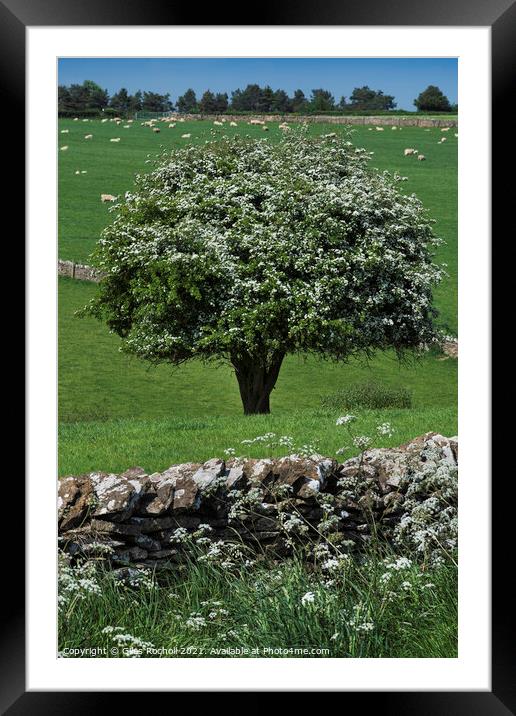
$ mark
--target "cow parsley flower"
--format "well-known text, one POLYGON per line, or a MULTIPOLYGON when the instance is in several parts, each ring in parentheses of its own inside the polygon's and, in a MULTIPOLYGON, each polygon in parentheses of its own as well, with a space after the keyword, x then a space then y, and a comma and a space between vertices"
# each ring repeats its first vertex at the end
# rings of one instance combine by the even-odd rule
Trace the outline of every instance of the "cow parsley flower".
POLYGON ((315 600, 315 594, 312 592, 307 592, 302 596, 301 601, 301 605, 305 606, 314 602, 315 600))
POLYGON ((356 416, 350 414, 339 417, 336 422, 337 426, 349 424, 350 423, 356 421, 356 416))

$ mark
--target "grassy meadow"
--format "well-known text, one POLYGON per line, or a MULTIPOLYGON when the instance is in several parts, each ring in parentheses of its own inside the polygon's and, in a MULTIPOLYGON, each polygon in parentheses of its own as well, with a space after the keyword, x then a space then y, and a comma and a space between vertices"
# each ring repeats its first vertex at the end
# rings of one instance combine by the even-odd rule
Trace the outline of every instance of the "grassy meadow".
MULTIPOLYGON (((59 362, 60 474, 93 469, 122 469, 135 462, 154 470, 180 460, 208 458, 243 439, 267 430, 291 434, 298 442, 317 442, 322 452, 333 452, 341 443, 334 425, 335 411, 322 409, 321 400, 347 386, 373 381, 392 387, 405 386, 412 395, 412 408, 363 412, 364 430, 371 421, 391 420, 396 428, 394 443, 434 428, 448 434, 456 433, 456 399, 457 361, 429 354, 421 360, 400 364, 392 353, 381 354, 368 364, 356 361, 341 366, 311 357, 291 356, 285 362, 272 397, 272 415, 243 419, 236 381, 229 366, 193 363, 177 368, 165 365, 154 368, 119 352, 119 340, 92 318, 77 319, 74 312, 86 303, 96 290, 95 284, 59 278, 59 362)), ((131 187, 134 174, 148 170, 147 160, 163 148, 171 149, 236 132, 269 141, 278 141, 282 132, 272 123, 268 132, 241 121, 238 127, 215 127, 208 121, 178 122, 173 129, 163 122, 159 134, 135 121, 127 129, 112 122, 60 120, 58 144, 69 148, 59 152, 59 257, 85 263, 104 226, 110 221, 109 205, 100 202, 100 193, 120 194, 131 187), (120 136, 120 143, 108 141, 120 136), (180 137, 188 132, 190 139, 180 137)), ((435 232, 447 242, 439 248, 437 259, 447 264, 449 277, 435 292, 441 323, 451 333, 457 332, 457 140, 453 131, 408 127, 379 131, 366 125, 352 128, 350 140, 372 152, 371 168, 398 172, 409 179, 400 185, 403 191, 416 192, 435 220, 435 232), (403 155, 404 147, 414 147, 427 156, 424 162, 403 155), (448 141, 438 143, 444 135, 448 141)), ((308 129, 313 134, 351 131, 343 126, 315 124, 308 129)))
MULTIPOLYGON (((244 416, 235 378, 229 365, 193 362, 177 368, 166 365, 152 367, 119 351, 120 340, 93 318, 79 318, 74 314, 97 292, 96 284, 59 278, 59 475, 76 474, 98 470, 119 472, 136 464, 153 473, 174 463, 207 460, 230 448, 242 455, 241 441, 269 432, 292 436, 297 446, 310 444, 323 454, 334 456, 345 446, 345 458, 357 453, 344 429, 335 425, 336 418, 348 410, 336 398, 343 390, 368 383, 408 391, 411 407, 354 408, 356 434, 375 435, 378 424, 391 422, 395 433, 376 439, 376 446, 396 446, 432 429, 449 436, 457 433, 457 361, 430 351, 421 359, 400 363, 392 352, 380 353, 372 361, 336 364, 309 356, 288 356, 271 397, 271 415, 244 416)), ((81 656, 75 651, 93 646, 107 649, 122 646, 117 656, 181 657, 274 656, 455 658, 457 654, 457 571, 454 557, 435 570, 410 559, 402 570, 396 567, 396 558, 374 544, 361 561, 350 560, 345 571, 329 577, 296 559, 273 563, 260 558, 233 571, 194 558, 159 577, 144 574, 131 586, 91 564, 60 574, 71 595, 59 610, 59 648, 61 656, 81 656), (293 654, 283 648, 315 649, 318 653, 293 654)), ((206 141, 222 134, 241 133, 274 142, 282 135, 277 125, 271 124, 268 133, 241 120, 238 127, 215 127, 208 121, 177 123, 173 129, 163 122, 159 135, 135 120, 127 129, 112 122, 60 120, 58 126, 59 161, 59 257, 88 264, 91 251, 110 218, 109 204, 100 202, 100 193, 119 194, 131 188, 134 174, 148 170, 147 160, 160 151, 206 141)), ((457 335, 457 140, 454 131, 405 127, 397 130, 315 124, 308 128, 311 134, 348 133, 352 142, 374 153, 369 166, 407 176, 399 190, 417 194, 435 220, 435 232, 445 240, 436 259, 447 264, 449 276, 435 292, 440 324, 446 332, 457 335), (405 147, 414 147, 426 156, 426 162, 402 155, 405 147)), ((263 443, 244 448, 251 457, 265 457, 263 443)))
MULTIPOLYGON (((242 134, 274 142, 279 141, 281 134, 277 124, 271 124, 268 132, 241 121, 238 127, 215 127, 209 121, 195 121, 180 123, 170 130, 167 123, 161 123, 159 134, 135 121, 126 129, 112 122, 59 120, 59 146, 68 146, 68 150, 59 152, 59 257, 85 264, 101 232, 110 219, 109 204, 101 204, 100 193, 118 195, 131 187, 134 174, 147 171, 147 159, 159 152, 161 147, 171 151, 188 143, 197 144, 221 135, 242 134), (192 135, 190 139, 180 138, 184 133, 192 135), (83 139, 86 134, 93 134, 92 140, 83 139), (119 137, 121 142, 113 143, 108 140, 119 137), (87 174, 74 174, 85 170, 87 174)), ((436 302, 441 314, 441 321, 452 333, 457 334, 457 142, 453 128, 443 134, 438 128, 405 127, 393 131, 386 125, 383 132, 364 126, 347 127, 343 125, 312 124, 309 128, 310 134, 317 135, 331 132, 350 133, 350 141, 374 153, 370 165, 381 171, 397 172, 409 179, 401 185, 401 190, 418 195, 436 222, 434 231, 447 242, 440 249, 437 258, 448 265, 449 280, 436 291, 436 302), (426 156, 426 161, 419 163, 414 156, 404 157, 403 149, 413 146, 426 156), (437 144, 441 137, 446 137, 446 142, 437 144)))

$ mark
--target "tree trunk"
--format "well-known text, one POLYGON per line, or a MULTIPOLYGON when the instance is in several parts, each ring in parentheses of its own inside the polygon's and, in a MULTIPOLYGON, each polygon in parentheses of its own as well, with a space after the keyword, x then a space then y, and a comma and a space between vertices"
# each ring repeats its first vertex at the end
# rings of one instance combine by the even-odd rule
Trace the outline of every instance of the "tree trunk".
POLYGON ((275 354, 269 363, 265 364, 250 356, 243 357, 239 356, 231 359, 234 366, 244 410, 244 414, 270 414, 270 394, 276 383, 284 356, 283 354, 275 354))

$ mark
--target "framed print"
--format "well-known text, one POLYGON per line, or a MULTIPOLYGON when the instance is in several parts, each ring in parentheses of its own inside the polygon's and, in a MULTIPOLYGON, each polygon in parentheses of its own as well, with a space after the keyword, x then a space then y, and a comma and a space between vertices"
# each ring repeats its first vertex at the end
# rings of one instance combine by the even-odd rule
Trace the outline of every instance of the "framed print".
MULTIPOLYGON (((219 8, 192 25, 192 13, 158 3, 38 3, 9 0, 1 3, 6 117, 26 115, 26 221, 28 444, 25 498, 26 504, 26 601, 18 590, 25 576, 16 576, 2 652, 3 707, 8 713, 89 711, 110 691, 342 691, 377 700, 391 713, 501 714, 515 712, 511 605, 501 579, 507 500, 491 490, 490 306, 491 218, 506 211, 509 187, 495 178, 491 209, 491 131, 505 120, 511 88, 516 12, 512 3, 382 6, 371 1, 356 7, 264 8, 260 26, 241 23, 219 8)), ((12 142, 12 174, 21 174, 20 149, 12 142)), ((8 185, 15 202, 21 179, 8 185)))

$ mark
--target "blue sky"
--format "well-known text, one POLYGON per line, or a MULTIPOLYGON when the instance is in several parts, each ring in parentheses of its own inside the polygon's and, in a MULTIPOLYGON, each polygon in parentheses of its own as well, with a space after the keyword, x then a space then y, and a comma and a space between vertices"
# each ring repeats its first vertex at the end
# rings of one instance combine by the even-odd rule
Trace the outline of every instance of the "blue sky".
POLYGON ((308 97, 312 89, 321 87, 330 90, 338 101, 342 95, 349 97, 354 87, 366 85, 394 96, 399 109, 414 110, 413 99, 430 84, 438 85, 452 103, 457 103, 457 58, 181 58, 61 58, 58 63, 59 84, 81 83, 87 79, 95 81, 111 94, 123 87, 133 94, 138 89, 170 94, 173 102, 191 86, 199 97, 205 89, 230 94, 233 89, 245 87, 248 83, 269 84, 273 89, 282 88, 291 94, 299 87, 308 97))

